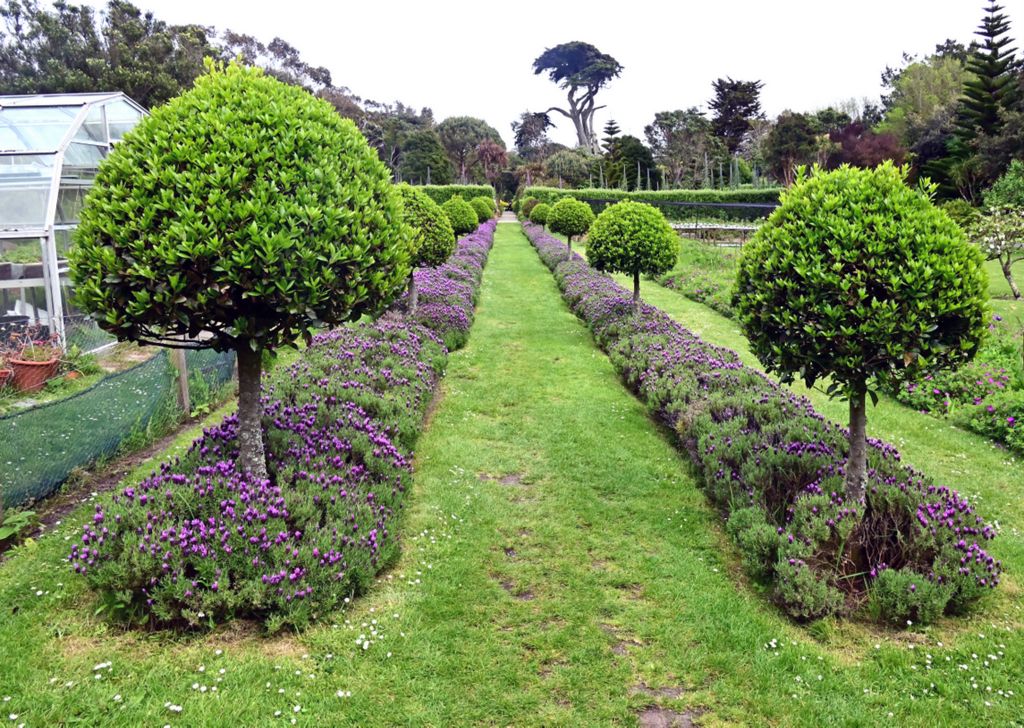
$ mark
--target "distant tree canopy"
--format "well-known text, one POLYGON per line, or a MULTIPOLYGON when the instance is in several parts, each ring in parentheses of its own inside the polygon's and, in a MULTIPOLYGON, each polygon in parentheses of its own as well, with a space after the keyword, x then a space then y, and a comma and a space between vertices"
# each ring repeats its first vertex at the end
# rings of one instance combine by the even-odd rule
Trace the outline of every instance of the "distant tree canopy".
POLYGON ((574 150, 561 150, 548 157, 544 164, 544 172, 550 183, 561 183, 569 187, 579 187, 589 182, 591 175, 591 157, 580 151, 574 150))
POLYGON ((436 131, 432 129, 420 129, 409 132, 403 140, 398 169, 400 178, 415 184, 451 184, 454 178, 452 167, 444 148, 436 131))
POLYGON ((624 135, 615 139, 604 159, 603 174, 606 186, 631 190, 660 187, 660 174, 651 152, 638 138, 630 135, 624 135))
POLYGON ((535 159, 544 155, 546 149, 551 143, 546 131, 554 126, 548 113, 524 111, 518 120, 511 123, 516 151, 523 159, 535 159))
POLYGON ((713 169, 725 155, 726 149, 720 139, 713 134, 711 122, 695 107, 685 110, 657 112, 653 123, 646 126, 644 132, 655 161, 664 169, 667 175, 665 182, 672 187, 697 188, 710 186, 709 165, 713 169))
POLYGON ((457 173, 459 182, 464 184, 470 181, 472 171, 483 171, 479 167, 481 160, 477 152, 478 147, 485 141, 493 142, 504 150, 504 143, 499 133, 485 121, 476 117, 460 116, 447 118, 438 125, 437 132, 444 148, 457 173))
POLYGON ((0 94, 61 93, 120 90, 147 107, 158 105, 188 89, 204 69, 204 57, 223 58, 223 48, 213 43, 213 30, 199 25, 170 25, 122 0, 111 0, 101 15, 90 6, 64 3, 41 7, 36 0, 7 0, 0 8, 4 28, 0 37, 0 94))
POLYGON ((547 72, 550 79, 568 92, 568 110, 557 107, 550 107, 546 113, 556 111, 572 121, 577 134, 578 144, 596 154, 601 153, 593 127, 594 112, 604 106, 596 106, 595 98, 600 89, 621 73, 622 66, 615 58, 600 51, 589 43, 574 41, 547 49, 533 61, 534 74, 547 72))
POLYGON ((766 140, 765 160, 774 176, 786 185, 791 185, 795 179, 797 167, 815 161, 818 145, 813 123, 806 114, 784 111, 778 118, 766 140))
POLYGON ((712 129, 715 135, 722 139, 730 154, 735 154, 751 126, 752 120, 762 118, 760 103, 760 92, 763 86, 762 81, 740 81, 728 77, 716 79, 713 83, 714 97, 708 104, 713 112, 712 129))

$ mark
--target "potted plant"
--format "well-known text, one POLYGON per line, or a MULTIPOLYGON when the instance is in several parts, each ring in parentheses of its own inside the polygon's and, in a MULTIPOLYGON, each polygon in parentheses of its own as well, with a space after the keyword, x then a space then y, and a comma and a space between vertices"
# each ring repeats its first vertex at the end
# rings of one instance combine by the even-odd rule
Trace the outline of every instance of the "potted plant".
POLYGON ((55 375, 60 361, 61 349, 58 338, 54 335, 44 338, 39 338, 39 326, 28 328, 19 338, 25 343, 16 354, 8 357, 8 365, 13 372, 13 385, 18 392, 31 392, 40 390, 45 383, 55 375))

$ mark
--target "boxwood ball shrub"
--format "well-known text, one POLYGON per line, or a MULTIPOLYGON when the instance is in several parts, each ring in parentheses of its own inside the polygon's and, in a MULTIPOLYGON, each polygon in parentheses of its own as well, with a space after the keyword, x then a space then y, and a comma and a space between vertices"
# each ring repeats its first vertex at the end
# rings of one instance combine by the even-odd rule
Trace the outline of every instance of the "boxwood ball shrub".
POLYGON ((550 205, 544 203, 540 203, 534 206, 529 214, 529 220, 534 223, 543 226, 546 224, 548 213, 550 210, 550 205))
POLYGON ((846 396, 850 402, 849 455, 845 468, 846 502, 853 504, 864 502, 866 469, 866 395, 878 388, 892 389, 900 383, 967 362, 975 355, 986 331, 987 283, 979 251, 968 243, 961 228, 931 202, 932 186, 909 187, 905 182, 907 170, 887 162, 873 170, 844 166, 831 172, 801 170, 794 186, 782 194, 781 202, 741 254, 733 300, 737 316, 755 354, 770 372, 777 372, 786 383, 799 376, 809 387, 824 377, 830 378, 829 394, 846 396))
POLYGON ((568 257, 572 256, 572 237, 585 235, 594 221, 595 216, 589 204, 567 197, 560 200, 553 205, 547 216, 547 226, 551 231, 565 235, 568 240, 568 257))
POLYGON ((478 197, 470 200, 470 204, 473 208, 477 216, 478 222, 481 224, 494 216, 492 207, 485 198, 478 197))
POLYGON ((521 201, 520 210, 521 214, 529 220, 533 209, 540 201, 534 197, 527 197, 521 201))
POLYGON ((648 204, 630 201, 622 201, 605 209, 590 226, 587 253, 588 260, 597 270, 624 273, 633 277, 633 304, 639 307, 640 274, 655 276, 664 274, 674 266, 678 257, 679 247, 678 237, 660 211, 648 204))
POLYGON ((263 352, 309 335, 310 326, 348 321, 378 310, 400 293, 409 271, 410 236, 387 170, 351 121, 340 118, 330 104, 252 68, 211 64, 192 89, 154 110, 104 159, 84 207, 70 257, 78 304, 118 339, 172 346, 204 347, 237 351, 239 387, 239 462, 259 480, 268 477, 260 425, 259 394, 263 352))
POLYGON ((462 235, 467 234, 475 230, 479 223, 479 217, 476 211, 469 202, 458 196, 452 196, 448 201, 442 204, 441 208, 447 216, 456 235, 462 235))
POLYGON ((411 263, 412 267, 409 279, 409 311, 414 313, 417 303, 415 268, 439 266, 445 262, 455 249, 456 237, 448 217, 432 199, 422 192, 407 184, 401 184, 396 187, 402 203, 403 220, 412 229, 411 263))
POLYGON ((473 203, 478 200, 479 200, 481 204, 485 206, 489 212, 489 217, 495 217, 497 214, 498 208, 494 198, 485 195, 481 195, 473 198, 470 202, 473 203))

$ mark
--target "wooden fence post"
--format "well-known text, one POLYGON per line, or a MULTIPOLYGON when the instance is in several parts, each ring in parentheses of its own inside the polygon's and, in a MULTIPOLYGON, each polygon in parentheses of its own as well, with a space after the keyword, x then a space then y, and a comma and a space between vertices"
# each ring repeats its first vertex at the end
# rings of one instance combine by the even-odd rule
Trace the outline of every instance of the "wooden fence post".
POLYGON ((187 367, 185 353, 185 349, 171 349, 170 352, 171 361, 178 374, 179 394, 179 401, 187 418, 191 413, 190 398, 187 367))

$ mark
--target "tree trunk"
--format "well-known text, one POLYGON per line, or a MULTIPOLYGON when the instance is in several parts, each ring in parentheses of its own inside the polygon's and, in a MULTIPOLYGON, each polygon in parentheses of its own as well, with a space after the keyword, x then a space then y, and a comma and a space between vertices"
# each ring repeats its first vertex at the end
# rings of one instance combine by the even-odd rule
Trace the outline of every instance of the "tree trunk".
POLYGON ((572 260, 572 236, 567 236, 567 245, 568 253, 567 260, 570 261, 572 260))
POLYGON ((1015 299, 1021 299, 1021 293, 1014 279, 1012 272, 1012 265, 1013 261, 1008 257, 1001 262, 1002 271, 1007 281, 1015 299))
POLYGON ((418 291, 415 284, 415 268, 413 268, 410 274, 408 289, 409 296, 408 307, 408 313, 410 316, 415 313, 418 301, 418 291))
POLYGON ((262 432, 262 409, 260 401, 262 366, 262 350, 253 351, 248 341, 242 341, 237 349, 239 394, 238 405, 239 431, 238 435, 239 453, 238 464, 241 470, 248 471, 257 479, 268 479, 266 460, 262 432))
POLYGON ((633 276, 633 304, 635 313, 640 311, 640 271, 634 271, 633 276))
POLYGON ((851 503, 859 503, 864 499, 866 483, 866 392, 864 384, 860 382, 850 396, 849 451, 845 480, 846 500, 851 503))

